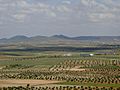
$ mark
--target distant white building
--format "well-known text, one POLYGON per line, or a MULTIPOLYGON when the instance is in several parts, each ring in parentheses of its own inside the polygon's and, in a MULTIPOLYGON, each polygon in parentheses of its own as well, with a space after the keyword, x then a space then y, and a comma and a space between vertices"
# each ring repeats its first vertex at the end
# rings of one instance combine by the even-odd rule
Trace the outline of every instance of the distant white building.
POLYGON ((68 54, 64 54, 63 56, 72 56, 72 54, 70 53, 66 53, 68 54))
POLYGON ((89 54, 90 56, 94 56, 94 54, 89 54))

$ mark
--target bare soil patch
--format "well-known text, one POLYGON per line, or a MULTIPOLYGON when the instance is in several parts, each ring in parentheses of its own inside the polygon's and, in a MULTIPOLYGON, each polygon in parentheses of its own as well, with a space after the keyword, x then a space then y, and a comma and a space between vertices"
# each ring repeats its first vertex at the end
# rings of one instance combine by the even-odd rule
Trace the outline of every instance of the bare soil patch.
POLYGON ((87 69, 77 69, 74 68, 70 69, 70 71, 85 71, 87 69))
POLYGON ((61 82, 59 81, 44 80, 17 80, 13 79, 9 79, 7 80, 0 80, 0 87, 4 87, 13 86, 27 86, 25 85, 30 84, 32 86, 42 85, 53 84, 61 82))

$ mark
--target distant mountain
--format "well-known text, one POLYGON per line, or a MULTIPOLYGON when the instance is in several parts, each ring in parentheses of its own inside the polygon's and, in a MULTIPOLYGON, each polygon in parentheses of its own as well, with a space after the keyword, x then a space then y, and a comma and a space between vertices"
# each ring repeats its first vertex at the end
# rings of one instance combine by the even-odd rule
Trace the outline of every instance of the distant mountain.
POLYGON ((19 41, 24 41, 30 39, 26 36, 18 35, 19 36, 15 36, 7 40, 12 41, 16 41, 14 42, 19 41))
POLYGON ((75 40, 100 40, 101 36, 81 36, 79 37, 74 37, 75 40))
POLYGON ((55 35, 51 36, 51 37, 63 39, 73 39, 69 37, 64 35, 55 35))
POLYGON ((14 39, 19 40, 28 39, 28 37, 26 36, 20 35, 16 35, 18 36, 15 36, 9 39, 14 39))
POLYGON ((69 42, 73 43, 77 41, 77 42, 86 41, 91 41, 89 42, 93 41, 96 42, 94 41, 99 42, 112 42, 113 41, 120 42, 120 36, 86 36, 74 37, 70 37, 63 35, 55 35, 50 37, 44 36, 38 36, 30 37, 19 35, 17 36, 15 36, 7 39, 7 38, 0 39, 0 44, 2 44, 6 43, 4 44, 9 43, 7 44, 13 43, 11 44, 16 43, 25 43, 29 44, 27 43, 34 44, 47 44, 45 43, 49 44, 53 44, 53 43, 55 44, 58 43, 56 44, 61 43, 63 44, 68 42, 69 44, 69 42))

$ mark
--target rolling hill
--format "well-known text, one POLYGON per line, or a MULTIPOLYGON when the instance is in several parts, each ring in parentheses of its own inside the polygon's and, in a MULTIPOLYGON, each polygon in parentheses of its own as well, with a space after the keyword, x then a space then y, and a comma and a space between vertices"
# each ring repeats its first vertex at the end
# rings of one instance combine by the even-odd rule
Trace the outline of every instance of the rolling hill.
POLYGON ((68 43, 69 44, 74 42, 78 43, 76 42, 119 42, 120 40, 120 36, 84 36, 74 37, 70 37, 63 35, 56 35, 48 37, 49 36, 39 36, 29 37, 21 35, 17 35, 19 36, 15 36, 10 38, 4 38, 0 39, 0 44, 13 44, 18 43, 16 44, 20 43, 24 43, 31 44, 29 43, 34 44, 56 44, 60 43, 58 44, 62 43, 60 44, 64 43, 68 43))

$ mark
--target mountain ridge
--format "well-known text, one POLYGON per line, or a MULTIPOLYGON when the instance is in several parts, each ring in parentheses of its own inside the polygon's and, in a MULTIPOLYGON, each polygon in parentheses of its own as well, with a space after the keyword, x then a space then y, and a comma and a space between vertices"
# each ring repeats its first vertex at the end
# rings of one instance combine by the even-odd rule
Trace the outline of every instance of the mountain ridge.
POLYGON ((64 41, 62 42, 67 41, 120 41, 120 36, 85 36, 71 37, 63 35, 59 35, 47 36, 39 36, 41 35, 30 37, 23 35, 17 35, 15 36, 14 36, 10 38, 4 38, 0 39, 0 43, 17 43, 24 42, 22 43, 27 42, 31 42, 29 43, 34 42, 32 43, 39 42, 52 42, 57 41, 55 42, 60 41, 64 41))

